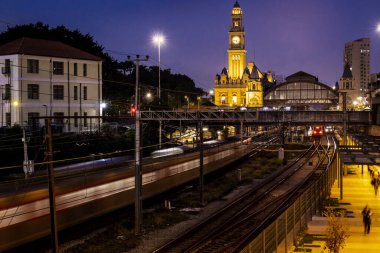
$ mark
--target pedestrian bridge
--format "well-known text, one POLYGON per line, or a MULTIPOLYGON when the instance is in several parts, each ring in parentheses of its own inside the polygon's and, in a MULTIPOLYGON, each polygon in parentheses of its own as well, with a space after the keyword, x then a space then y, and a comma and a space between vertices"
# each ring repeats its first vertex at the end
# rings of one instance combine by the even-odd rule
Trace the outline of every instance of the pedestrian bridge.
POLYGON ((179 121, 192 121, 197 122, 201 121, 211 123, 237 123, 241 122, 260 125, 265 124, 275 124, 281 122, 289 122, 293 124, 305 125, 308 124, 339 124, 343 123, 344 117, 349 125, 370 125, 371 121, 371 111, 348 111, 344 114, 343 111, 293 111, 281 110, 277 111, 253 110, 239 111, 233 110, 229 111, 223 110, 204 110, 200 111, 196 110, 193 111, 189 110, 187 111, 140 111, 140 119, 143 121, 179 121))

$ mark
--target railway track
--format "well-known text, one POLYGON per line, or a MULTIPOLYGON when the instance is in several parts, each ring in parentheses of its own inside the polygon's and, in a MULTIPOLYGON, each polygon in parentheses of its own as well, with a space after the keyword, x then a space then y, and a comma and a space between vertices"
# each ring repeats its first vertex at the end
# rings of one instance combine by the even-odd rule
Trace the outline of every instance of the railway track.
POLYGON ((259 184, 220 210, 180 235, 154 251, 155 253, 168 252, 229 252, 248 234, 255 228, 259 226, 265 219, 276 211, 281 205, 285 204, 291 195, 305 182, 306 178, 326 160, 330 151, 325 149, 319 144, 316 146, 312 146, 291 163, 285 167, 268 177, 259 184), (310 160, 315 161, 315 166, 311 168, 305 169, 305 164, 310 160))

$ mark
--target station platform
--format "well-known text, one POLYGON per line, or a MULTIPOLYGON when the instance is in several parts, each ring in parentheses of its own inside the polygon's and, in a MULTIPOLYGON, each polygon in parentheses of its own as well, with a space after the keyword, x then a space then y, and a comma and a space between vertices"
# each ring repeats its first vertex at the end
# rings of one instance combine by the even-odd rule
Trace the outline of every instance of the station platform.
MULTIPOLYGON (((371 177, 366 165, 364 166, 363 175, 361 166, 349 166, 348 171, 348 175, 344 176, 343 181, 343 199, 339 200, 340 196, 340 191, 336 180, 331 192, 331 197, 338 199, 339 203, 339 207, 347 210, 348 216, 347 220, 349 225, 349 237, 346 241, 346 246, 339 253, 362 253, 360 252, 371 253, 380 252, 380 190, 377 196, 371 183, 371 177), (366 204, 371 209, 373 214, 370 234, 364 234, 364 226, 361 213, 366 204)), ((326 230, 327 223, 326 218, 319 216, 314 216, 312 220, 308 223, 308 227, 306 233, 310 235, 324 235, 326 230)), ((314 241, 307 248, 307 252, 318 253, 327 253, 328 249, 324 247, 324 240, 319 241, 314 241)), ((300 251, 292 251, 296 253, 300 251)))

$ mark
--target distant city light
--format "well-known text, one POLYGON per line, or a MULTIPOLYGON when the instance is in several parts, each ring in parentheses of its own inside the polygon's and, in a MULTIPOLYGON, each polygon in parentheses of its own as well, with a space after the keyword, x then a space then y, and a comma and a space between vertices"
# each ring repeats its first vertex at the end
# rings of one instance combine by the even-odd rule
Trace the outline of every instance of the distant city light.
POLYGON ((100 104, 101 109, 102 108, 103 109, 107 107, 107 104, 103 102, 100 104))
POLYGON ((14 101, 13 104, 14 106, 18 106, 19 105, 18 101, 14 101))
POLYGON ((376 31, 380 33, 380 23, 378 24, 377 25, 376 31))
POLYGON ((146 95, 146 98, 150 99, 152 96, 152 95, 149 91, 146 95))

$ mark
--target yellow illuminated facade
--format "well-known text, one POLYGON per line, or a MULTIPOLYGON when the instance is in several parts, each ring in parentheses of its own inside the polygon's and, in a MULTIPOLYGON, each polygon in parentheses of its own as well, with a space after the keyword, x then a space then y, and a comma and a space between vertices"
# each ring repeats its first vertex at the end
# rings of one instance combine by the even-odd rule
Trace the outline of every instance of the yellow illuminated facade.
POLYGON ((232 10, 231 26, 229 33, 228 64, 228 70, 224 67, 221 73, 216 75, 214 86, 215 102, 216 106, 227 106, 236 107, 240 106, 253 107, 263 107, 263 85, 266 83, 272 83, 273 79, 271 73, 262 73, 257 67, 253 61, 251 61, 247 64, 246 60, 245 39, 245 35, 243 23, 243 13, 237 1, 232 10))

